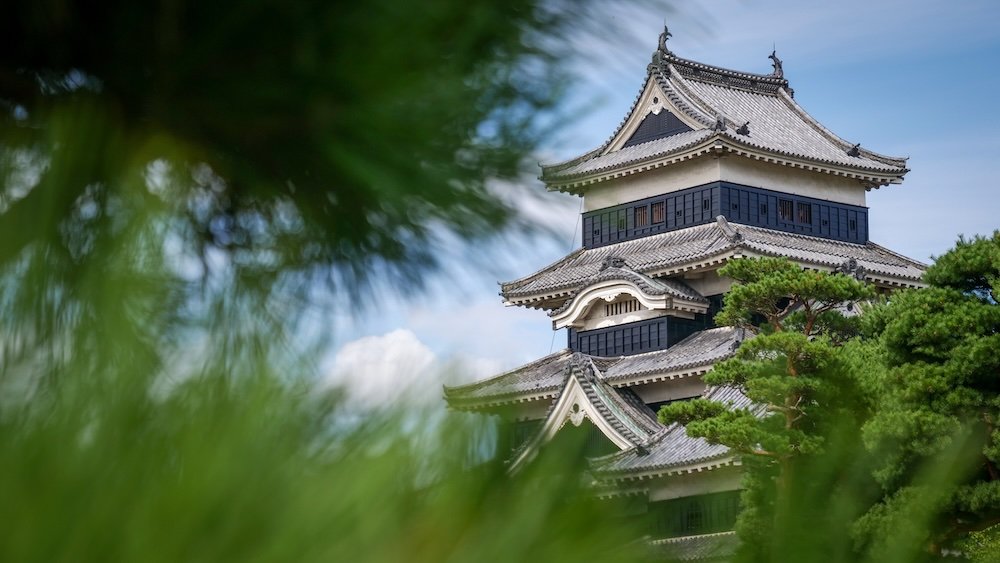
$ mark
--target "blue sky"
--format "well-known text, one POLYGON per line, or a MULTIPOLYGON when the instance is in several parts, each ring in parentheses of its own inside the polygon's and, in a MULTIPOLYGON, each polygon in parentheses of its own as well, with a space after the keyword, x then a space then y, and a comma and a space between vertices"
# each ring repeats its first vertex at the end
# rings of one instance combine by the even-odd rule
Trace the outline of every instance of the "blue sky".
MULTIPOLYGON (((722 0, 693 7, 684 2, 668 14, 639 9, 613 17, 602 37, 581 34, 573 66, 580 75, 566 101, 568 107, 587 108, 552 141, 540 159, 548 162, 569 158, 601 145, 623 119, 641 85, 665 16, 673 34, 669 47, 679 56, 733 69, 767 74, 772 69, 767 56, 775 45, 799 104, 840 137, 886 155, 909 156, 909 171, 903 184, 868 192, 871 240, 925 263, 952 246, 958 235, 988 234, 1000 226, 1000 198, 994 163, 1000 156, 1000 1, 969 0, 945 2, 887 0, 816 2, 722 0)), ((540 196, 525 212, 544 219, 557 231, 553 237, 515 235, 492 247, 455 251, 489 254, 492 267, 485 271, 464 269, 458 262, 432 281, 429 292, 416 296, 383 295, 362 317, 340 316, 331 320, 337 341, 325 368, 335 382, 358 370, 389 385, 404 372, 406 381, 438 389, 440 378, 468 380, 521 364, 565 346, 565 334, 553 335, 545 312, 503 307, 495 284, 530 274, 580 245, 574 237, 580 206, 578 197, 544 193, 543 184, 529 177, 523 187, 540 196), (388 346, 396 350, 390 359, 383 352, 388 346)))

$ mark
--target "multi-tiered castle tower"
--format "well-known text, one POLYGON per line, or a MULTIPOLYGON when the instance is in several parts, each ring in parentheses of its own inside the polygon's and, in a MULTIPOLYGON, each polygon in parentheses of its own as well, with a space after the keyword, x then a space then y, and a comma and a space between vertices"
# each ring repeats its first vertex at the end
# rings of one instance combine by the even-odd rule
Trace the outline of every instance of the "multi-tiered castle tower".
POLYGON ((732 389, 706 389, 701 377, 717 362, 731 356, 745 336, 738 328, 714 328, 713 318, 732 282, 716 273, 730 258, 781 255, 808 269, 849 272, 883 289, 920 286, 924 266, 869 241, 866 191, 903 181, 907 159, 884 156, 840 138, 812 118, 796 103, 778 57, 772 52, 773 73, 756 74, 724 69, 678 57, 666 47, 670 34, 665 28, 638 97, 622 123, 603 146, 565 163, 543 166, 541 177, 547 188, 583 197, 582 248, 533 274, 501 285, 505 304, 546 310, 555 329, 568 328, 568 348, 514 370, 477 383, 444 389, 451 408, 500 414, 512 424, 511 469, 517 470, 562 429, 583 427, 590 433, 590 470, 600 484, 644 497, 655 527, 647 532, 675 549, 697 549, 708 536, 730 531, 738 510, 739 462, 726 448, 687 437, 682 426, 659 424, 654 413, 666 403, 704 396, 746 406, 747 400, 732 389))

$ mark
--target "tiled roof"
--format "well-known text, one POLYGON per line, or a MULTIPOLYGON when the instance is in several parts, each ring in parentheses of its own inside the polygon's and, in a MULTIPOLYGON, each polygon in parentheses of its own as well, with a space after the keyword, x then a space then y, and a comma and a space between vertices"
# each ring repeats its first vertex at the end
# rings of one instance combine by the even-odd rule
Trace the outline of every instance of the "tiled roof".
POLYGON ((596 155, 591 158, 581 160, 556 172, 547 167, 543 179, 551 179, 586 175, 591 173, 614 169, 643 161, 658 156, 682 151, 693 147, 712 137, 714 132, 707 128, 677 134, 630 146, 602 155, 596 155))
MULTIPOLYGON (((533 436, 519 447, 510 458, 512 470, 516 470, 535 455, 547 436, 561 427, 568 417, 571 421, 574 416, 588 416, 595 425, 620 447, 634 447, 647 442, 663 428, 650 408, 631 389, 616 389, 603 381, 601 371, 592 357, 579 353, 572 353, 568 358, 559 398, 553 401, 533 436)), ((579 424, 582 420, 577 419, 573 424, 579 424)))
MULTIPOLYGON (((666 469, 724 458, 729 455, 729 450, 725 445, 711 444, 701 438, 693 438, 688 436, 684 427, 676 423, 666 427, 643 446, 629 449, 592 460, 591 467, 595 474, 602 476, 614 474, 643 472, 666 469)), ((728 387, 714 387, 705 392, 704 398, 729 404, 733 408, 752 408, 752 403, 738 390, 728 387)))
POLYGON ((673 372, 693 367, 710 365, 727 358, 731 356, 744 338, 744 330, 731 327, 721 327, 698 332, 688 337, 679 343, 665 350, 623 357, 604 371, 604 380, 613 383, 630 380, 640 376, 658 373, 673 372))
POLYGON ((702 257, 720 253, 732 247, 732 243, 715 226, 710 224, 660 234, 592 249, 579 249, 561 260, 527 277, 500 285, 501 293, 508 300, 561 289, 571 292, 582 287, 598 274, 601 263, 610 256, 623 257, 630 269, 645 273, 659 266, 698 259, 702 257))
POLYGON ((665 559, 671 561, 718 561, 729 560, 735 553, 739 545, 739 540, 734 531, 657 540, 651 542, 652 557, 657 560, 665 559))
MULTIPOLYGON (((601 378, 612 385, 626 386, 633 378, 656 373, 672 372, 697 367, 706 367, 731 355, 734 349, 743 338, 742 330, 727 327, 697 332, 668 349, 638 355, 613 358, 593 357, 581 354, 576 355, 589 359, 602 374, 601 378)), ((536 361, 480 382, 454 387, 444 387, 445 396, 450 405, 456 408, 470 407, 516 401, 521 398, 556 396, 565 384, 567 373, 573 361, 574 354, 571 350, 565 349, 536 361)))
POLYGON ((781 154, 806 157, 812 160, 842 165, 848 167, 899 173, 905 171, 905 159, 886 157, 862 150, 856 158, 847 154, 853 144, 841 139, 814 120, 783 90, 774 95, 768 95, 696 80, 676 77, 674 82, 679 87, 687 87, 691 99, 704 108, 713 110, 729 119, 738 127, 748 121, 750 134, 746 136, 737 134, 734 129, 728 129, 722 133, 729 138, 757 148, 772 150, 781 154))
MULTIPOLYGON (((609 267, 602 270, 594 277, 589 280, 588 286, 594 284, 606 281, 620 280, 632 282, 641 290, 648 295, 667 295, 699 303, 708 304, 708 300, 688 285, 678 280, 664 279, 655 279, 625 267, 609 267)), ((555 316, 571 306, 575 297, 587 287, 581 287, 571 295, 569 299, 559 308, 549 312, 549 316, 555 316)))
MULTIPOLYGON (((714 67, 680 58, 668 52, 659 51, 657 61, 650 65, 646 80, 653 79, 665 93, 667 110, 687 117, 697 125, 695 129, 612 151, 607 150, 624 126, 626 120, 602 147, 560 164, 543 165, 542 179, 552 186, 564 185, 576 180, 596 177, 677 155, 693 156, 703 153, 713 140, 722 143, 725 149, 739 154, 744 150, 811 162, 840 170, 854 170, 876 185, 900 180, 907 171, 905 158, 887 157, 859 147, 856 157, 849 154, 855 145, 837 136, 814 119, 793 100, 787 81, 779 77, 747 73, 714 67), (741 134, 736 131, 748 121, 749 134, 741 134), (726 124, 721 130, 714 125, 719 118, 726 124)), ((638 97, 628 115, 638 110, 638 97)))
MULTIPOLYGON (((445 385, 444 390, 445 397, 454 408, 470 403, 502 402, 522 396, 555 395, 563 386, 573 355, 572 350, 564 349, 555 353, 509 371, 487 379, 469 384, 451 387, 445 385)), ((605 365, 608 361, 597 357, 596 362, 599 368, 605 365)))
POLYGON ((663 428, 656 418, 656 414, 630 389, 615 389, 603 381, 599 370, 589 357, 582 354, 575 354, 572 361, 571 376, 576 378, 590 402, 609 425, 635 445, 645 442, 663 428))
POLYGON ((865 268, 869 278, 889 278, 910 285, 919 285, 925 266, 870 242, 863 245, 732 223, 727 223, 739 236, 730 236, 719 222, 649 236, 591 249, 580 249, 530 276, 501 285, 501 294, 510 303, 526 303, 573 292, 590 284, 599 271, 601 263, 610 256, 623 257, 628 268, 647 275, 680 270, 686 265, 707 261, 720 261, 739 251, 775 256, 782 256, 818 267, 833 268, 852 258, 865 268))

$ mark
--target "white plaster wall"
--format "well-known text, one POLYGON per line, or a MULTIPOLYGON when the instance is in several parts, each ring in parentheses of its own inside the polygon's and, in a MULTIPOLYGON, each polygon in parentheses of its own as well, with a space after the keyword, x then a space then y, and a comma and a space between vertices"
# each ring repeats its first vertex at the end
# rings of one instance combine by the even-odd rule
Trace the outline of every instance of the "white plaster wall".
POLYGON ((584 196, 584 212, 592 211, 681 190, 720 180, 750 186, 854 205, 866 206, 866 190, 858 180, 753 160, 745 157, 730 155, 721 158, 707 155, 698 158, 649 171, 605 181, 586 189, 584 196))
POLYGON ((666 316, 667 312, 661 309, 657 310, 644 309, 628 313, 609 316, 604 316, 603 306, 600 304, 591 309, 589 314, 578 329, 582 331, 608 327, 649 319, 662 316, 666 316))
POLYGON ((742 473, 739 467, 731 466, 726 466, 709 471, 665 477, 657 480, 656 484, 650 487, 649 498, 651 502, 740 489, 740 485, 742 473))
POLYGON ((866 190, 858 180, 831 175, 826 173, 812 172, 754 160, 744 157, 730 155, 718 160, 720 164, 721 180, 754 187, 784 192, 831 201, 861 206, 866 206, 866 190))
POLYGON ((605 181, 587 189, 584 196, 584 211, 596 210, 684 189, 720 180, 719 158, 707 156, 645 172, 605 181))
POLYGON ((695 273, 687 274, 683 277, 682 281, 703 296, 715 295, 725 293, 729 291, 733 283, 731 279, 719 276, 716 270, 710 270, 695 273))
POLYGON ((657 382, 639 386, 631 387, 645 403, 691 398, 699 396, 703 393, 706 387, 700 377, 687 377, 679 379, 657 382))

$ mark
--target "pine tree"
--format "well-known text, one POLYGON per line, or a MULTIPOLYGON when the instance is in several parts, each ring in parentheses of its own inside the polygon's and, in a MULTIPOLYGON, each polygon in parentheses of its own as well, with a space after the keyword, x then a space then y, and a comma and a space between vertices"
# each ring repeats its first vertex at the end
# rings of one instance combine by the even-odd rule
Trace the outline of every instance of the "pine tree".
MULTIPOLYGON (((909 545, 935 553, 969 533, 1000 524, 1000 304, 1000 230, 990 238, 960 239, 955 248, 937 259, 924 276, 929 288, 901 293, 884 306, 875 309, 864 321, 867 332, 880 336, 887 370, 874 370, 868 383, 879 408, 864 428, 865 443, 880 461, 875 476, 886 492, 886 498, 858 523, 858 536, 885 553, 902 553, 909 545)), ((989 538, 979 536, 976 544, 989 544, 989 538)))
POLYGON ((709 386, 735 386, 757 405, 749 409, 734 409, 725 404, 702 399, 670 404, 658 413, 662 422, 685 424, 689 435, 727 446, 741 456, 745 471, 743 506, 738 528, 746 554, 755 561, 802 550, 802 546, 809 543, 809 533, 798 533, 802 526, 791 526, 792 520, 812 511, 808 501, 816 496, 809 488, 815 481, 816 459, 831 453, 827 445, 831 437, 845 434, 836 430, 855 418, 851 384, 840 358, 841 345, 855 333, 856 321, 852 312, 856 303, 875 297, 873 289, 850 275, 805 270, 783 258, 737 259, 719 271, 736 282, 725 298, 724 309, 716 318, 717 324, 743 327, 757 335, 743 343, 733 358, 717 365, 704 379, 709 386))

